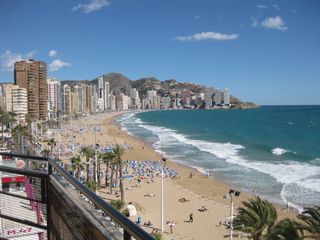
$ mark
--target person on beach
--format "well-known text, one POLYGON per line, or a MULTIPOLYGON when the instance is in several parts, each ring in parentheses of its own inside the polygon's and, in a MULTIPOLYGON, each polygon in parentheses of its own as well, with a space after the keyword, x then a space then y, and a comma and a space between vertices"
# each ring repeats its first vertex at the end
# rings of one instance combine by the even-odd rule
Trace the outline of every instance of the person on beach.
POLYGON ((137 225, 141 225, 142 221, 142 217, 140 215, 137 220, 137 225))
POLYGON ((173 228, 175 225, 175 224, 172 220, 169 224, 170 230, 170 234, 173 234, 173 228))
POLYGON ((193 214, 192 212, 189 216, 189 223, 193 223, 193 214))
POLYGON ((204 206, 203 206, 199 209, 198 210, 198 211, 203 212, 207 211, 207 208, 204 206))
POLYGON ((289 203, 287 199, 285 212, 288 212, 289 210, 289 203))

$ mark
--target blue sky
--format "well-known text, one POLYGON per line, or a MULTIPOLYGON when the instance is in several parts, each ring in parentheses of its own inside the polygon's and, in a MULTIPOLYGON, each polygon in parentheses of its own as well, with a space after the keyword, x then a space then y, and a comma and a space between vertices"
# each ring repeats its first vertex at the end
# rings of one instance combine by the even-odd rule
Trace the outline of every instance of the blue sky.
POLYGON ((261 104, 320 104, 320 0, 219 0, 96 0, 0 0, 0 55, 1 61, 0 82, 13 82, 12 66, 15 60, 30 57, 47 62, 49 70, 48 74, 61 80, 70 79, 92 79, 104 73, 119 72, 134 80, 143 77, 154 76, 161 80, 174 79, 183 82, 193 82, 219 88, 230 88, 233 95, 243 100, 251 101, 261 104))

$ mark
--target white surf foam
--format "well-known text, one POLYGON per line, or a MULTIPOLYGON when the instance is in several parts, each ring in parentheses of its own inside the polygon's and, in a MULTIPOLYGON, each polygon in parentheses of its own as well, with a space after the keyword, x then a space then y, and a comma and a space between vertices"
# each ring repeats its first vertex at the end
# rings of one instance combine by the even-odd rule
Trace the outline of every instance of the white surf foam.
POLYGON ((200 140, 196 140, 190 139, 183 135, 178 133, 174 130, 167 128, 142 124, 138 126, 140 126, 150 131, 159 137, 163 144, 168 144, 168 142, 163 142, 163 140, 176 141, 178 141, 187 145, 191 145, 199 149, 199 150, 213 154, 219 158, 225 159, 233 156, 237 156, 240 149, 244 149, 244 146, 240 145, 237 145, 229 143, 216 143, 200 140))
POLYGON ((281 148, 275 148, 270 151, 275 155, 282 155, 288 152, 289 152, 291 151, 281 148))
MULTIPOLYGON (((240 151, 245 148, 244 146, 230 143, 217 143, 200 140, 195 140, 179 133, 175 130, 163 127, 149 125, 145 123, 138 123, 139 126, 148 130, 159 137, 159 141, 154 144, 154 146, 158 152, 161 152, 161 146, 185 145, 189 145, 205 152, 212 154, 220 159, 225 160, 227 163, 239 165, 248 169, 254 170, 268 175, 272 177, 280 183, 284 184, 283 189, 286 185, 294 183, 305 189, 309 189, 316 192, 320 193, 320 182, 319 178, 320 172, 320 166, 316 166, 305 163, 300 163, 292 161, 278 164, 267 162, 248 160, 240 155, 240 151)), ((279 155, 283 154, 289 151, 281 148, 276 148, 272 150, 272 154, 279 155)), ((280 193, 283 201, 286 202, 286 195, 284 190, 280 193)), ((299 207, 291 202, 292 207, 299 207)), ((202 172, 205 170, 200 168, 198 169, 202 172)))
MULTIPOLYGON (((310 181, 301 181, 304 179, 313 177, 320 174, 320 167, 294 162, 292 161, 285 164, 277 164, 265 162, 249 161, 243 158, 239 153, 240 150, 245 148, 245 146, 228 143, 216 143, 199 140, 190 139, 183 135, 178 133, 174 130, 162 127, 141 124, 140 126, 151 131, 159 137, 161 141, 170 139, 171 141, 176 140, 185 144, 191 145, 202 151, 208 152, 229 163, 238 165, 267 174, 271 176, 281 183, 288 183, 299 182, 300 185, 306 188, 310 187, 310 181)), ((320 186, 316 181, 311 189, 320 192, 320 186)), ((278 148, 282 152, 287 151, 288 150, 278 148)), ((167 144, 164 141, 163 144, 167 144)))
POLYGON ((311 161, 311 163, 316 165, 320 165, 320 158, 315 158, 315 159, 311 161))

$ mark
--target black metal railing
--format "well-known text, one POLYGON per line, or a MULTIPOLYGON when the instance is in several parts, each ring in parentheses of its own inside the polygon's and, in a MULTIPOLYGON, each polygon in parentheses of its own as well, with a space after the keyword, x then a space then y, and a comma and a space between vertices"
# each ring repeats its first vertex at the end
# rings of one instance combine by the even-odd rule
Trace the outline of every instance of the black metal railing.
POLYGON ((0 238, 3 239, 9 238, 30 239, 35 239, 36 234, 39 240, 43 240, 48 238, 48 231, 47 218, 48 214, 47 205, 48 197, 47 193, 48 175, 44 170, 40 171, 40 165, 44 166, 48 164, 48 161, 41 159, 31 159, 25 161, 28 167, 23 169, 16 168, 13 157, 18 157, 22 159, 27 159, 26 157, 14 154, 0 153, 0 154, 7 157, 0 165, 0 238))
MULTIPOLYGON (((21 201, 31 202, 37 206, 37 217, 36 221, 31 221, 22 217, 12 216, 7 213, 0 212, 0 219, 17 223, 43 230, 44 234, 40 235, 40 230, 38 230, 39 239, 82 239, 121 239, 128 240, 133 238, 144 240, 154 239, 153 237, 130 220, 77 180, 64 169, 54 160, 50 158, 7 153, 0 153, 0 155, 12 158, 24 159, 27 164, 26 168, 22 169, 0 165, 0 173, 15 174, 11 176, 23 176, 30 181, 25 183, 27 187, 33 186, 33 191, 31 195, 26 193, 29 189, 24 188, 24 194, 16 194, 12 191, 0 189, 0 199, 11 198, 21 201), (68 233, 62 231, 63 228, 68 229, 68 233), (100 232, 101 233, 94 235, 90 233, 100 232), (80 211, 88 211, 83 215, 80 211), (59 222, 60 226, 53 226, 59 222), (39 207, 41 213, 39 218, 39 207), (95 224, 96 220, 100 224, 95 224), (74 237, 77 233, 79 237, 74 237), (58 222, 56 218, 60 218, 58 222), (60 234, 64 235, 59 237, 60 234)), ((17 207, 12 209, 16 211, 20 211, 17 207)), ((3 234, 0 239, 8 236, 3 234)))

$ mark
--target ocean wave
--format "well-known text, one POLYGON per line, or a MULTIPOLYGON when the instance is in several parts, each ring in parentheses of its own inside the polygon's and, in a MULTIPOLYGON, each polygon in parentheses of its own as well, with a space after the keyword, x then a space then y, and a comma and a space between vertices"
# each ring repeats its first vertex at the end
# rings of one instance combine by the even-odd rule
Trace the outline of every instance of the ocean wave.
POLYGON ((158 136, 160 140, 164 145, 169 143, 165 141, 171 141, 171 142, 176 140, 187 145, 190 145, 195 147, 202 151, 210 153, 220 158, 224 159, 232 156, 236 156, 240 149, 244 149, 245 147, 241 145, 237 145, 229 143, 216 143, 200 140, 195 140, 188 138, 184 135, 180 134, 175 130, 163 127, 142 124, 138 125, 150 131, 154 134, 158 136))
MULTIPOLYGON (((296 186, 295 190, 302 193, 311 191, 310 196, 318 195, 320 192, 320 182, 319 178, 320 174, 320 166, 306 163, 301 163, 294 161, 287 161, 284 163, 278 163, 264 161, 250 160, 241 155, 241 150, 245 149, 243 145, 228 143, 219 143, 193 139, 172 129, 164 127, 149 125, 145 123, 140 123, 137 125, 151 132, 159 138, 153 145, 156 150, 161 153, 165 153, 160 149, 166 149, 167 147, 178 146, 185 147, 186 150, 192 150, 193 147, 203 152, 206 152, 215 156, 214 160, 220 159, 230 164, 239 166, 265 174, 272 177, 278 182, 283 184, 283 188, 280 194, 283 201, 286 202, 291 193, 288 192, 289 186, 296 186)), ((280 148, 272 149, 272 153, 276 155, 280 155, 290 151, 288 150, 280 148)), ((179 156, 172 158, 178 162, 182 162, 183 157, 179 156)), ((202 172, 207 170, 204 168, 191 166, 196 168, 202 172)), ((293 201, 290 205, 299 208, 293 201)), ((299 192, 296 192, 297 197, 301 195, 299 192)), ((184 152, 186 158, 188 157, 188 153, 184 152)), ((171 151, 168 151, 168 158, 170 156, 171 151)), ((313 161, 319 162, 319 158, 318 158, 313 161)), ((296 203, 300 205, 301 201, 296 203)))
POLYGON ((297 209, 298 209, 300 213, 302 211, 304 207, 317 205, 319 204, 320 192, 311 190, 310 188, 306 188, 296 183, 291 183, 287 184, 284 184, 281 191, 280 196, 284 203, 288 203, 288 205, 297 209))
POLYGON ((140 124, 145 123, 139 118, 135 118, 133 122, 137 124, 140 124))
MULTIPOLYGON (((158 136, 163 145, 169 143, 165 141, 174 141, 174 139, 185 144, 194 146, 195 147, 202 151, 210 153, 221 159, 222 159, 229 163, 239 165, 271 176, 279 182, 284 184, 289 183, 298 182, 304 187, 309 188, 311 184, 302 180, 320 174, 320 167, 314 166, 307 164, 299 163, 292 161, 288 162, 285 164, 278 164, 248 160, 243 157, 239 154, 240 150, 245 148, 245 146, 228 143, 216 143, 191 139, 181 134, 174 130, 168 128, 141 124, 142 127, 150 131, 158 136)), ((315 184, 312 189, 316 191, 320 191, 320 185, 315 184)), ((282 149, 282 152, 287 150, 282 149)))
POLYGON ((121 115, 120 119, 119 117, 118 119, 118 123, 120 120, 120 122, 124 122, 130 119, 132 119, 132 117, 137 113, 129 113, 127 114, 121 115))
POLYGON ((316 158, 309 163, 316 165, 320 165, 320 158, 316 158))
POLYGON ((291 151, 281 148, 275 148, 270 151, 275 155, 282 155, 288 152, 289 152, 291 151))

